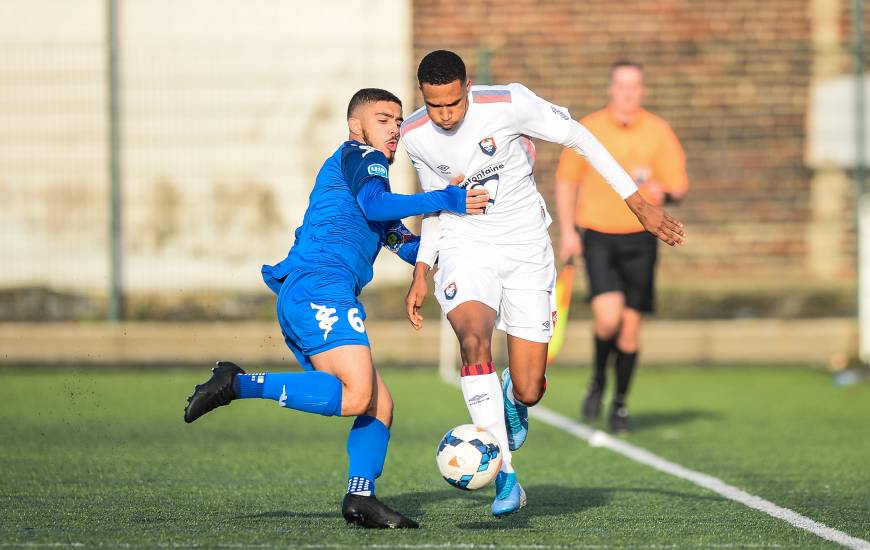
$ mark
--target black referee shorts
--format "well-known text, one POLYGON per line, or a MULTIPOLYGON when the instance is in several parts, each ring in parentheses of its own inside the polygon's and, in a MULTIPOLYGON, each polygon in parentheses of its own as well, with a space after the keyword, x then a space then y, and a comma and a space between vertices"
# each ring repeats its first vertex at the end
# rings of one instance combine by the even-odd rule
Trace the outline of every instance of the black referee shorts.
POLYGON ((654 312, 654 282, 657 257, 658 239, 647 231, 625 234, 613 234, 578 228, 581 233, 583 245, 583 254, 589 285, 589 300, 602 293, 615 291, 623 293, 627 307, 643 312, 654 312))

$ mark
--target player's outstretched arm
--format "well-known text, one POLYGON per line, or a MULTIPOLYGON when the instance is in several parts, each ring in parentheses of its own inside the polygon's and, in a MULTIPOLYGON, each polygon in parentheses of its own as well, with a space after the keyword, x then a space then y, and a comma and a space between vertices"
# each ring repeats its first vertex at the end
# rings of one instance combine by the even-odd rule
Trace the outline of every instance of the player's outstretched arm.
POLYGON ((449 186, 445 189, 409 195, 390 192, 385 179, 374 177, 369 179, 360 189, 357 195, 357 201, 367 219, 371 221, 387 221, 442 211, 447 211, 459 214, 482 214, 488 201, 488 194, 482 189, 467 189, 456 186, 449 186))
POLYGON ((682 244, 684 236, 682 224, 670 216, 660 207, 648 203, 639 194, 636 184, 601 143, 580 123, 572 119, 566 109, 552 104, 538 97, 528 89, 518 84, 510 85, 518 130, 528 135, 563 145, 572 149, 585 158, 588 162, 622 198, 646 229, 671 246, 682 244))

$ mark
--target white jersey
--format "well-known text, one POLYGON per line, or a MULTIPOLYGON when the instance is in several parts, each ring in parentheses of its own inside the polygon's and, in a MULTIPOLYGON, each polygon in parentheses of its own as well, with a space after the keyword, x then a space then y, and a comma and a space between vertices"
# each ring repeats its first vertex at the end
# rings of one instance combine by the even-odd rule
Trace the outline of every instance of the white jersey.
POLYGON ((571 118, 568 110, 545 101, 519 83, 503 86, 472 86, 467 114, 459 126, 448 132, 431 122, 424 107, 414 113, 403 123, 401 131, 403 143, 417 172, 424 191, 442 189, 459 174, 466 176, 463 185, 471 188, 483 185, 489 193, 490 203, 484 215, 468 216, 442 212, 440 218, 442 240, 470 240, 482 243, 500 244, 545 243, 549 241, 547 228, 552 221, 544 201, 537 189, 534 177, 535 148, 531 138, 538 138, 564 145, 570 145, 571 118))

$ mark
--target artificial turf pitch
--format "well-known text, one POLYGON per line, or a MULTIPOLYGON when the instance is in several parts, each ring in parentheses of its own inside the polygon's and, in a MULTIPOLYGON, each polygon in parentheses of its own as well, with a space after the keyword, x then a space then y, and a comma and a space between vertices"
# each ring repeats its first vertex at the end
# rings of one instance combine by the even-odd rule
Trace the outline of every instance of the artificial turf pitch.
MULTIPOLYGON (((99 370, 0 369, 0 546, 255 547, 575 547, 830 547, 834 544, 761 513, 532 420, 527 443, 513 458, 530 502, 520 513, 498 520, 488 514, 493 488, 464 493, 445 484, 434 466, 434 446, 448 428, 469 421, 458 389, 440 382, 433 370, 392 368, 382 371, 396 402, 396 417, 385 473, 377 485, 379 498, 421 522, 420 531, 368 531, 346 526, 338 511, 347 468, 344 441, 351 420, 321 417, 280 409, 274 401, 249 400, 216 410, 189 426, 182 422, 182 407, 194 384, 209 375, 206 369, 99 370)), ((870 540, 870 384, 836 389, 826 373, 793 368, 684 368, 641 370, 631 405, 635 428, 629 441, 682 465, 710 475, 856 537, 870 540)), ((575 418, 587 372, 557 366, 550 371, 550 386, 542 405, 575 418)))

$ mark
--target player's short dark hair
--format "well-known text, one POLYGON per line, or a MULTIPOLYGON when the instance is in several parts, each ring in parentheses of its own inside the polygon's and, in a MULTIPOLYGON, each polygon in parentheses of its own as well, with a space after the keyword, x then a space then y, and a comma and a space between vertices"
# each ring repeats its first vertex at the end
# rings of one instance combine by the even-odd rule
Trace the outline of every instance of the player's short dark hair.
POLYGON ((461 57, 452 51, 442 50, 437 50, 429 53, 422 59, 418 67, 417 74, 418 83, 421 85, 426 84, 441 85, 448 84, 457 80, 464 84, 467 78, 466 67, 461 57))
POLYGON ((352 114, 356 109, 360 105, 382 101, 392 102, 402 106, 401 100, 396 96, 390 92, 382 89, 374 88, 365 88, 356 92, 352 97, 347 108, 347 118, 350 118, 352 114))
POLYGON ((611 80, 614 74, 618 69, 628 67, 635 68, 643 74, 644 68, 642 64, 638 62, 628 59, 624 58, 616 61, 610 66, 609 76, 611 80))

